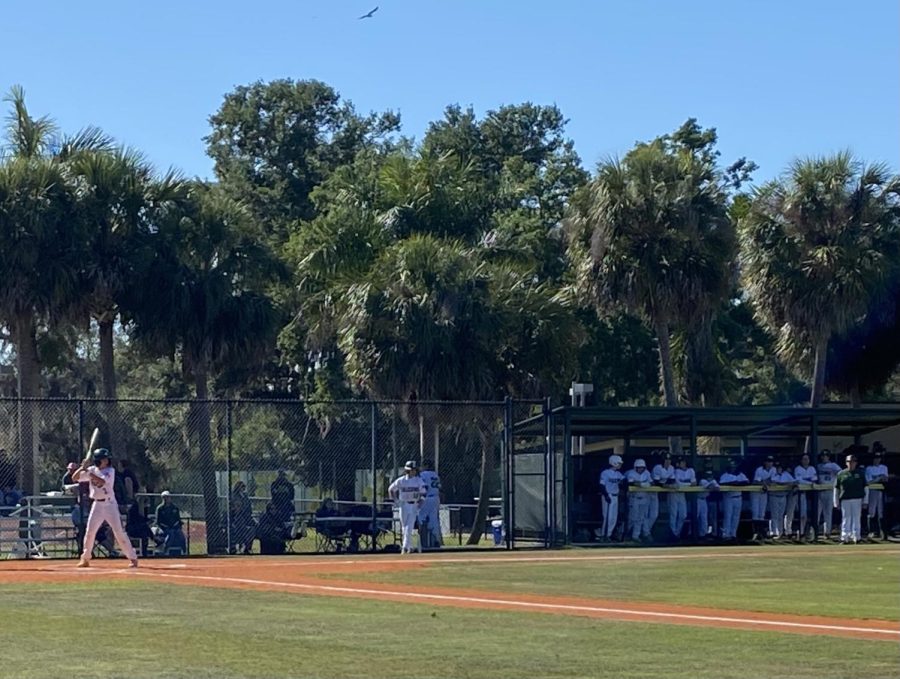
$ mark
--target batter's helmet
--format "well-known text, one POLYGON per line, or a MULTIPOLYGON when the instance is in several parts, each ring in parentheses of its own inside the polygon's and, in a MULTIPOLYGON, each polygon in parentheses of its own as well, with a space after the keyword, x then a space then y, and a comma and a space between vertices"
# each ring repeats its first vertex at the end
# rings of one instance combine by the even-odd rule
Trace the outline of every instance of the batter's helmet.
POLYGON ((418 468, 418 463, 414 460, 410 460, 405 463, 404 468, 406 470, 417 470, 418 468))
POLYGON ((616 454, 609 456, 609 464, 612 466, 618 465, 622 465, 623 461, 622 457, 616 454))
POLYGON ((93 461, 95 465, 99 464, 100 460, 104 459, 110 459, 110 453, 108 449, 104 448, 98 448, 93 453, 93 461))

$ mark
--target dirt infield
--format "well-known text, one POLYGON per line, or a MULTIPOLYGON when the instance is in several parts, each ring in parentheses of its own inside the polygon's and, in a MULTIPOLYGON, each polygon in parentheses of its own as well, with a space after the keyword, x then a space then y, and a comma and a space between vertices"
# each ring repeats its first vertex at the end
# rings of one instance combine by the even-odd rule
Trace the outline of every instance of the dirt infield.
MULTIPOLYGON (((67 583, 97 576, 129 578, 196 586, 290 592, 296 594, 417 603, 435 606, 528 612, 585 617, 608 620, 645 622, 760 631, 772 631, 900 642, 900 622, 766 613, 643 602, 506 593, 493 591, 383 584, 365 581, 366 573, 426 568, 440 563, 479 562, 498 565, 530 562, 646 558, 697 558, 702 554, 683 555, 662 553, 655 555, 537 556, 503 555, 478 556, 386 558, 381 557, 286 559, 243 558, 239 557, 179 560, 146 560, 139 569, 127 569, 123 560, 96 560, 90 569, 76 569, 74 561, 21 561, 0 563, 0 585, 18 583, 67 583), (329 574, 328 579, 316 576, 329 574)), ((740 557, 740 552, 717 555, 740 557)))

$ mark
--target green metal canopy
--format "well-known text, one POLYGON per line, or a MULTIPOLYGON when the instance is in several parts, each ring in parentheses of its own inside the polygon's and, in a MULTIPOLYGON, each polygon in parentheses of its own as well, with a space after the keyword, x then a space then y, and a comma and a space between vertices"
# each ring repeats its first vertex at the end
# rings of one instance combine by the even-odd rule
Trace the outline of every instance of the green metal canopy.
MULTIPOLYGON (((564 406, 553 409, 549 414, 557 425, 568 424, 568 434, 576 437, 639 438, 654 436, 706 436, 731 437, 749 440, 757 439, 803 437, 814 433, 818 436, 861 436, 900 424, 900 403, 859 409, 825 406, 820 408, 763 406, 705 408, 689 407, 580 407, 564 406)), ((514 434, 518 436, 544 435, 547 413, 515 423, 514 434)))

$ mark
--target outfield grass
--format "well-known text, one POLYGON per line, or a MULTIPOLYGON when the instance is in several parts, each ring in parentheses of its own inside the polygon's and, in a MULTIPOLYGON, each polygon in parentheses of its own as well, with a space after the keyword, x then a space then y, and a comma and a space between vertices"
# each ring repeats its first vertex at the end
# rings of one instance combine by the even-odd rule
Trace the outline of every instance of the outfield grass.
POLYGON ((213 678, 266 677, 465 679, 469 678, 592 677, 738 678, 789 677, 825 679, 835 677, 883 678, 896 676, 900 660, 896 644, 783 634, 602 621, 555 615, 459 610, 418 605, 192 587, 111 579, 71 585, 0 585, 2 608, 0 677, 23 679, 74 677, 78 679, 129 677, 213 678))
MULTIPOLYGON (((801 546, 780 555, 782 546, 756 548, 759 555, 736 558, 703 557, 680 560, 610 561, 575 560, 561 563, 435 563, 425 569, 363 573, 356 577, 375 582, 478 589, 608 599, 646 601, 769 612, 893 620, 900 620, 900 554, 895 547, 858 547, 874 553, 843 553, 844 547, 834 546, 834 553, 822 553, 821 547, 801 559, 801 546)), ((638 552, 632 550, 618 554, 653 554, 648 550, 638 552)))

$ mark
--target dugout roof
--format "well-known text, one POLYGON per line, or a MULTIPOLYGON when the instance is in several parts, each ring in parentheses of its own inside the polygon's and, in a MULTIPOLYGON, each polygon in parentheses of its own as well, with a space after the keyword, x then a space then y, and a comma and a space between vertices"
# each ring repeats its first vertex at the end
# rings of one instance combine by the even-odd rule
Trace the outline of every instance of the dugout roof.
POLYGON ((585 407, 563 406, 516 423, 513 428, 515 436, 544 436, 548 415, 554 427, 567 426, 569 436, 631 439, 655 436, 702 436, 731 437, 749 440, 753 439, 802 437, 813 434, 820 437, 837 436, 863 436, 900 424, 900 403, 859 408, 823 406, 819 408, 766 406, 704 408, 692 407, 585 407))

